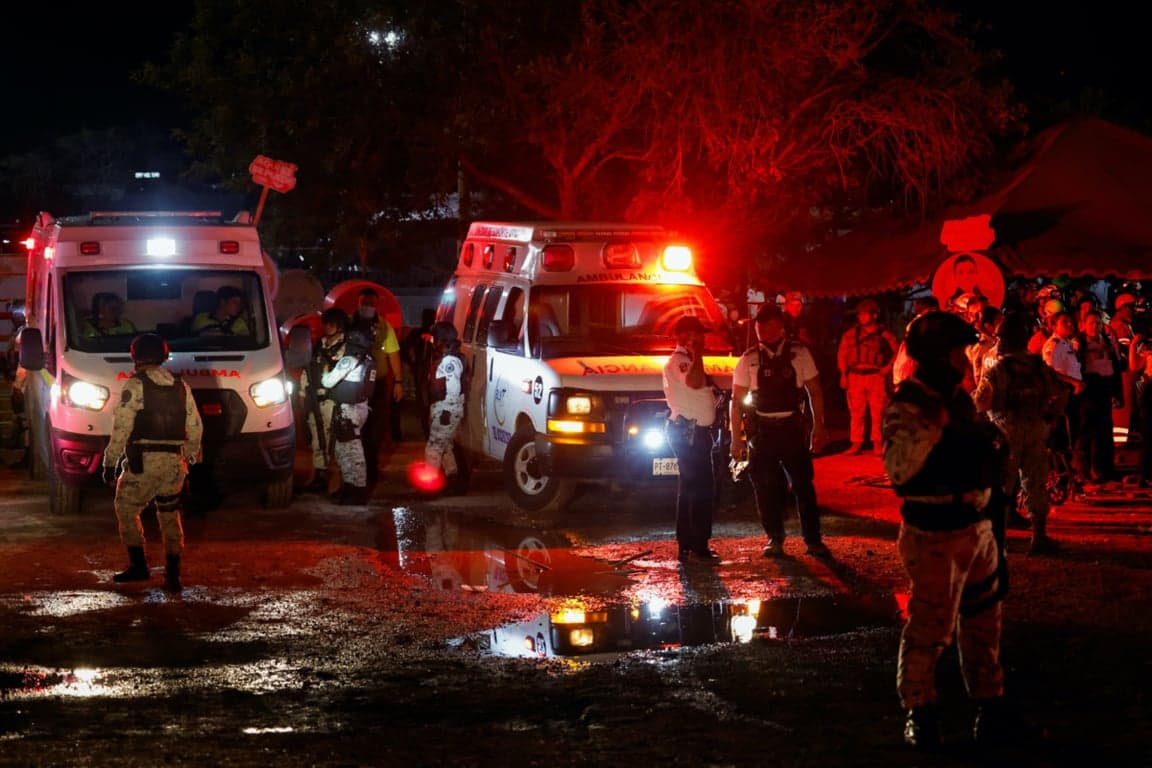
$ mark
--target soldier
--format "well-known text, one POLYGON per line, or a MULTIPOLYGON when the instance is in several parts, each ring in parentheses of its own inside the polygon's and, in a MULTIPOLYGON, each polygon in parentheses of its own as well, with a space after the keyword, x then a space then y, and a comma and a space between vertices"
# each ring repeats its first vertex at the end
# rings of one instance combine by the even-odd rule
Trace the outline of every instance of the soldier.
POLYGON ((330 428, 333 453, 340 469, 343 481, 337 500, 340 505, 360 505, 368 502, 367 472, 364 446, 361 439, 361 432, 369 413, 369 402, 376 380, 376 370, 372 352, 372 338, 363 330, 354 327, 345 336, 343 354, 330 369, 321 375, 320 382, 329 400, 334 403, 330 428))
POLYGON ((819 440, 823 442, 823 399, 816 367, 808 350, 800 344, 786 339, 783 312, 774 304, 765 304, 757 314, 755 325, 758 342, 740 357, 734 370, 732 398, 730 404, 731 457, 738 462, 749 460, 748 472, 751 478, 759 516, 769 541, 762 554, 772 559, 784 556, 784 507, 790 492, 795 499, 808 554, 825 558, 831 554, 822 541, 810 441, 801 416, 801 407, 810 405, 819 440))
POLYGON ((344 355, 345 333, 349 319, 344 311, 335 306, 324 311, 321 317, 322 335, 310 362, 301 375, 301 395, 304 399, 313 456, 314 480, 307 490, 318 493, 325 493, 328 487, 328 463, 332 450, 331 431, 335 402, 329 398, 321 382, 322 375, 331 370, 344 355))
POLYGON ((466 365, 459 353, 460 345, 456 328, 448 321, 438 321, 431 326, 431 334, 435 346, 430 368, 430 436, 426 444, 425 459, 427 465, 444 472, 446 489, 451 492, 463 491, 453 447, 455 434, 463 416, 466 392, 465 377, 466 365))
POLYGON ((977 340, 973 326, 953 314, 936 310, 914 320, 907 337, 907 351, 917 362, 916 374, 898 387, 884 413, 885 468, 898 496, 902 498, 898 550, 911 582, 906 624, 902 632, 897 669, 897 689, 907 716, 903 738, 912 746, 930 750, 940 746, 935 678, 939 658, 956 633, 961 650, 960 657, 966 688, 979 705, 973 734, 979 743, 994 742, 1004 735, 1004 675, 999 659, 1001 608, 998 582, 999 548, 985 510, 994 487, 1000 483, 997 449, 988 422, 978 417, 972 402, 961 386, 968 363, 963 349, 977 340))
POLYGON ((880 415, 887 399, 887 381, 892 369, 898 344, 893 334, 879 322, 879 305, 875 300, 865 299, 856 307, 857 324, 841 337, 837 354, 841 387, 846 391, 851 420, 850 427, 851 450, 858 454, 864 452, 866 413, 870 416, 873 449, 878 455, 881 451, 880 415))
POLYGON ((1049 470, 1047 447, 1054 417, 1063 414, 1068 390, 1039 356, 1027 352, 1027 343, 1030 332, 1030 318, 1018 311, 1005 314, 998 345, 999 359, 982 379, 973 396, 977 410, 987 412, 992 421, 1004 433, 1008 447, 1008 462, 1004 470, 1005 481, 1003 490, 1010 498, 1015 492, 1015 485, 1018 480, 1024 491, 1033 534, 1028 554, 1039 555, 1055 551, 1054 541, 1047 535, 1046 521, 1049 513, 1049 500, 1046 486, 1049 470))
MULTIPOLYGON (((902 339, 897 350, 892 367, 892 379, 893 387, 905 379, 910 377, 915 371, 915 363, 907 354, 905 340, 902 339)), ((915 299, 913 306, 913 320, 926 312, 940 309, 939 301, 932 295, 915 299)), ((912 325, 910 320, 904 331, 906 337, 908 329, 912 325)))
POLYGON ((668 441, 677 459, 679 471, 676 511, 676 536, 681 560, 695 559, 709 561, 717 559, 717 555, 708 547, 711 536, 715 496, 715 469, 713 463, 713 446, 718 426, 716 422, 718 399, 703 366, 705 335, 711 331, 695 316, 684 316, 677 320, 673 330, 678 345, 665 364, 662 377, 664 393, 670 409, 666 430, 668 441))
POLYGON ((130 564, 127 569, 114 575, 112 580, 118 583, 149 580, 150 574, 145 554, 141 512, 153 499, 163 537, 166 556, 165 589, 174 592, 181 592, 180 565, 183 543, 181 520, 181 494, 189 465, 197 461, 201 450, 202 423, 190 389, 185 381, 162 367, 169 354, 166 342, 157 334, 145 333, 133 339, 130 351, 136 370, 126 382, 114 414, 114 425, 103 459, 103 480, 116 488, 115 505, 120 537, 128 552, 130 564))

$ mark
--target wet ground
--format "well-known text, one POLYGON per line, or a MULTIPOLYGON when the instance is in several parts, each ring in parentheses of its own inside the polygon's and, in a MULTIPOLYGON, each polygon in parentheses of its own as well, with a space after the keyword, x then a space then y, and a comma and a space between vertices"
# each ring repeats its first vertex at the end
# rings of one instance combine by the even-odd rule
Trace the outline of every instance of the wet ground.
MULTIPOLYGON (((896 514, 878 457, 831 455, 816 462, 830 561, 807 557, 798 538, 789 540, 784 561, 762 559, 763 540, 746 488, 727 488, 714 531, 719 564, 679 563, 671 531, 673 492, 669 487, 588 490, 563 514, 529 515, 510 507, 495 471, 480 471, 468 496, 426 499, 407 488, 405 468, 421 449, 404 443, 389 456, 382 483, 369 507, 339 507, 316 495, 299 495, 289 510, 260 510, 255 492, 234 488, 218 510, 186 519, 185 591, 176 598, 162 591, 162 560, 153 556, 154 579, 146 585, 113 586, 110 576, 126 564, 115 535, 110 491, 96 490, 78 517, 49 517, 44 488, 17 468, 0 469, 0 760, 2 765, 637 765, 1151 765, 1152 498, 1102 492, 1059 509, 1052 530, 1065 546, 1057 558, 1024 558, 1025 533, 1012 533, 1012 593, 1007 601, 1004 652, 1011 698, 1021 718, 1018 743, 992 754, 975 752, 966 739, 971 713, 958 677, 954 650, 946 651, 939 678, 949 749, 929 761, 902 748, 893 668, 907 586, 895 556, 896 514)), ((152 552, 160 552, 154 520, 148 521, 152 552)))

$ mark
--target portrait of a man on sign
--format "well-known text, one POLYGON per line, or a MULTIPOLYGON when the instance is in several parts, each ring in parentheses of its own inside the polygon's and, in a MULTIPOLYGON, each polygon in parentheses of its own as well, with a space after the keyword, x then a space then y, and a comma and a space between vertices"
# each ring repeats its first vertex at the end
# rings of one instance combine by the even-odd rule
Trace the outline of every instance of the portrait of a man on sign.
POLYGON ((985 255, 975 252, 961 252, 948 257, 935 271, 931 285, 932 294, 937 298, 943 308, 950 306, 958 296, 969 294, 986 298, 990 306, 999 307, 1003 305, 1005 286, 1003 274, 999 267, 985 255))

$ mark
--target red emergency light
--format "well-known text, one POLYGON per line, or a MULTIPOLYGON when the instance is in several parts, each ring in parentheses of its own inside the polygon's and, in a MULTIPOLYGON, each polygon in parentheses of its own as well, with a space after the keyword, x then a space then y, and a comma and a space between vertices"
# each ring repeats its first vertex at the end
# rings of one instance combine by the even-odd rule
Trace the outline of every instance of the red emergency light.
POLYGON ((34 237, 29 237, 22 241, 25 248, 30 251, 34 249, 36 244, 36 241, 34 237))
POLYGON ((228 241, 219 241, 219 250, 221 254, 227 254, 231 255, 240 253, 240 245, 238 241, 228 240, 228 241))
POLYGON ((80 254, 86 256, 90 256, 99 255, 101 251, 100 243, 96 241, 82 241, 79 246, 80 254))
POLYGON ((571 270, 575 263, 575 255, 572 246, 565 244, 551 244, 544 247, 541 260, 542 268, 546 271, 558 272, 571 270))

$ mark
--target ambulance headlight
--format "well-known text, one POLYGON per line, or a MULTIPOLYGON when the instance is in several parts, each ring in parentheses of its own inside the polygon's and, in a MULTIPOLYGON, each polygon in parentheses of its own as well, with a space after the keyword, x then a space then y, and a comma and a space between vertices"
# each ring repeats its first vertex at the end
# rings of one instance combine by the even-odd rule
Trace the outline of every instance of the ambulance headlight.
POLYGON ((250 394, 255 405, 261 408, 282 403, 288 399, 288 392, 283 380, 277 376, 257 383, 250 387, 250 394))
POLYGON ((67 381, 63 393, 67 403, 72 406, 95 411, 101 411, 109 398, 109 391, 106 387, 75 379, 67 381))
POLYGON ((651 451, 656 451, 662 449, 666 443, 666 439, 663 431, 655 428, 650 428, 643 432, 642 440, 644 447, 651 451))
POLYGON ((591 413, 592 407, 592 398, 588 395, 573 395, 566 398, 566 413, 574 415, 587 415, 591 413))

